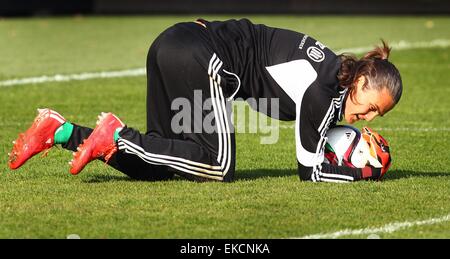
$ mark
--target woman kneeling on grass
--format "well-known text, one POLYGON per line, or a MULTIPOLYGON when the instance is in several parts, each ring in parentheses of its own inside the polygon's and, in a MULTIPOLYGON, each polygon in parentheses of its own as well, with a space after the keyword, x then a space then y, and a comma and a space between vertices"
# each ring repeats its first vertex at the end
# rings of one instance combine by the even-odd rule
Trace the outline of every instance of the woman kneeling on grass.
POLYGON ((147 58, 147 132, 143 134, 127 126, 112 113, 102 113, 94 130, 68 122, 58 113, 49 109, 41 109, 32 126, 15 141, 13 149, 9 156, 9 168, 17 169, 34 155, 59 144, 66 149, 76 151, 70 165, 70 172, 77 175, 91 160, 100 159, 134 179, 145 180, 160 180, 173 178, 174 173, 189 179, 201 181, 214 180, 228 182, 234 180, 235 164, 235 138, 229 105, 235 98, 278 98, 278 107, 268 107, 267 115, 271 115, 270 109, 278 109, 276 119, 295 122, 296 153, 300 178, 304 180, 320 181, 378 179, 382 176, 382 169, 369 166, 362 168, 352 168, 324 163, 324 151, 326 131, 343 118, 351 124, 359 120, 371 121, 378 116, 383 116, 397 104, 402 94, 402 83, 400 75, 395 66, 387 60, 391 49, 385 44, 369 52, 361 59, 348 55, 337 55, 320 42, 302 33, 255 24, 246 19, 210 22, 200 19, 194 22, 179 23, 167 29, 152 43, 147 58), (190 101, 195 111, 195 91, 201 91, 201 104, 210 99, 212 109, 209 114, 204 110, 191 121, 191 129, 203 122, 208 115, 216 130, 210 132, 175 131, 171 122, 175 114, 172 109, 173 101, 181 97, 190 101))

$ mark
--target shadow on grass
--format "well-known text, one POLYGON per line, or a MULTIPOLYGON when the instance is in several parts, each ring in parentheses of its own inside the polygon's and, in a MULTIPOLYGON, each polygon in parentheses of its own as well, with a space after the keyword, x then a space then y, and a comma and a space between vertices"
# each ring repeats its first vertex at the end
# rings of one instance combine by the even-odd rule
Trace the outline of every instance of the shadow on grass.
MULTIPOLYGON (((235 176, 235 181, 241 181, 254 180, 262 178, 275 178, 297 176, 297 171, 292 169, 254 169, 250 170, 240 170, 236 171, 235 176)), ((388 172, 382 181, 387 181, 421 177, 429 178, 430 177, 450 177, 450 172, 418 172, 407 170, 394 170, 388 172)), ((125 175, 108 175, 96 174, 98 175, 93 175, 82 181, 89 183, 98 183, 119 181, 138 182, 143 180, 133 179, 125 175)), ((179 176, 176 176, 169 181, 189 181, 179 176)))
POLYGON ((253 180, 261 178, 274 178, 285 177, 298 176, 297 174, 297 170, 293 169, 253 169, 251 170, 240 170, 236 171, 235 175, 235 179, 236 181, 243 180, 253 180))
MULTIPOLYGON (((240 170, 235 173, 235 181, 248 180, 255 180, 255 179, 271 177, 271 178, 278 177, 286 177, 296 175, 296 170, 284 169, 256 169, 252 170, 240 170)), ((139 182, 144 180, 139 180, 133 179, 125 175, 114 175, 94 174, 96 175, 91 175, 83 180, 83 182, 88 183, 99 183, 119 181, 128 181, 130 182, 135 181, 139 182)), ((181 176, 176 176, 169 181, 189 181, 181 176)))
POLYGON ((85 179, 83 179, 83 182, 88 183, 102 183, 106 182, 123 181, 137 181, 125 175, 107 175, 97 174, 88 177, 85 179))
MULTIPOLYGON (((269 177, 284 177, 297 176, 297 171, 292 169, 256 169, 254 170, 241 170, 236 173, 235 180, 252 180, 260 178, 269 177)), ((411 178, 417 178, 446 177, 450 177, 450 172, 419 172, 408 170, 392 170, 387 173, 383 179, 383 181, 396 180, 411 178)))
POLYGON ((409 170, 391 170, 393 171, 388 171, 383 179, 384 181, 395 180, 403 179, 408 178, 415 178, 422 177, 426 178, 435 177, 450 177, 450 172, 417 172, 409 170))

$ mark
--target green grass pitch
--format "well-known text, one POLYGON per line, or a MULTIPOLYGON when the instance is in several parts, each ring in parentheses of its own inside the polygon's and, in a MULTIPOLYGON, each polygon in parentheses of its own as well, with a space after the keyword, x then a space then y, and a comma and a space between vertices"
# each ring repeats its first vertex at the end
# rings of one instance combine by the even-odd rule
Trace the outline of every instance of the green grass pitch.
MULTIPOLYGON (((84 238, 287 238, 352 229, 380 227, 393 222, 411 222, 450 215, 450 47, 436 47, 399 50, 393 50, 391 59, 401 71, 404 84, 404 94, 398 106, 384 118, 367 124, 380 132, 391 144, 393 164, 384 181, 343 184, 300 182, 296 172, 295 143, 292 128, 282 128, 278 145, 259 145, 260 134, 237 134, 237 164, 236 181, 232 183, 195 183, 180 179, 163 182, 145 182, 133 181, 99 162, 92 163, 77 177, 68 173, 71 153, 59 148, 52 149, 46 158, 35 157, 19 170, 11 172, 7 166, 7 155, 17 134, 29 126, 38 107, 52 107, 72 122, 93 127, 98 113, 111 110, 131 126, 145 131, 145 76, 0 87, 0 238, 64 238, 72 233, 84 238)), ((165 28, 179 21, 190 21, 197 17, 90 17, 76 16, 60 18, 0 19, 0 81, 35 76, 129 69, 145 66, 146 53, 153 39, 165 28)), ((372 17, 247 16, 255 22, 305 32, 335 50, 377 44, 382 37, 389 42, 427 42, 437 39, 450 40, 450 17, 372 17)), ((450 221, 401 229, 391 233, 379 233, 380 238, 450 238, 450 221)), ((208 19, 227 19, 227 16, 203 16, 208 19)), ((346 237, 366 238, 367 234, 346 237)))

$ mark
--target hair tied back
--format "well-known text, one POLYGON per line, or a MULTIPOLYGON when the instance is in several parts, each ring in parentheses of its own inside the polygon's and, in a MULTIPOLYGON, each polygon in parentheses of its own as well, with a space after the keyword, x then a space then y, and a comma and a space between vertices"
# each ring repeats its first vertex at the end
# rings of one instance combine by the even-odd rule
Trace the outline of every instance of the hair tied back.
POLYGON ((391 49, 383 39, 381 39, 382 43, 382 46, 377 46, 371 51, 365 54, 364 59, 370 59, 377 60, 375 59, 381 60, 385 60, 387 61, 390 54, 391 49))

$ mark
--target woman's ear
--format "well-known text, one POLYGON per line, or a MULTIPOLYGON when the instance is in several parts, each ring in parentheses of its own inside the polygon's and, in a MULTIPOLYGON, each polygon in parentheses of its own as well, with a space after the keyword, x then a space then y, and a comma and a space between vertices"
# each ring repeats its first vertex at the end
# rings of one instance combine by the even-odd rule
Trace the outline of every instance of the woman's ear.
POLYGON ((356 85, 357 91, 362 90, 366 88, 366 79, 364 75, 362 75, 358 77, 356 81, 356 85))
POLYGON ((365 76, 361 75, 354 81, 352 88, 349 94, 349 96, 352 102, 359 105, 360 104, 357 99, 356 97, 359 92, 364 90, 366 87, 365 88, 366 83, 366 79, 365 76))

